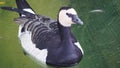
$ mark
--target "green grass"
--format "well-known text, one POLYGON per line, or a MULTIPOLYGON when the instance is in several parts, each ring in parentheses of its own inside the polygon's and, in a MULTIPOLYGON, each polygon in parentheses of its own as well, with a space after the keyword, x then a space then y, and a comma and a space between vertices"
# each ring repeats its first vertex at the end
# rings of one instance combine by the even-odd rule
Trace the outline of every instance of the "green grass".
MULTIPOLYGON (((23 51, 17 36, 18 29, 18 25, 12 21, 14 20, 13 19, 16 17, 18 17, 18 14, 13 12, 2 10, 0 8, 0 55, 1 53, 0 58, 0 68, 43 68, 39 65, 38 65, 29 58, 23 54, 23 51)), ((46 15, 53 18, 56 18, 57 13, 59 8, 64 5, 69 5, 65 2, 68 2, 68 0, 66 0, 64 3, 63 0, 59 1, 61 0, 45 0, 47 1, 41 0, 37 0, 35 1, 31 0, 27 0, 39 15, 40 14, 46 15)), ((15 2, 14 0, 1 0, 6 2, 6 4, 2 5, 0 5, 1 6, 9 6, 16 7, 15 2)))
MULTIPOLYGON (((85 52, 84 57, 78 66, 70 68, 120 68, 120 29, 120 5, 120 1, 118 0, 34 0, 27 0, 31 5, 34 10, 39 14, 45 15, 53 18, 56 19, 57 13, 60 7, 68 5, 74 7, 77 11, 80 17, 84 22, 84 26, 82 26, 74 25, 72 30, 77 38, 80 42, 82 47, 83 47, 84 51, 85 52), (105 11, 102 13, 90 13, 88 12, 95 9, 101 9, 105 11)), ((25 56, 24 55, 20 44, 17 35, 18 26, 17 24, 13 22, 13 18, 18 17, 18 15, 19 14, 8 11, 5 11, 0 9, 0 55, 0 68, 43 68, 39 65, 38 65, 29 58, 25 56)), ((0 5, 1 6, 11 6, 16 7, 15 2, 14 0, 0 0, 0 1, 4 1, 7 2, 3 5, 0 5)))
POLYGON ((92 1, 86 0, 71 0, 71 4, 70 5, 77 9, 78 13, 79 11, 79 16, 81 17, 84 22, 85 25, 81 27, 75 26, 73 30, 73 31, 80 41, 83 48, 85 52, 85 54, 83 59, 79 66, 81 67, 79 68, 119 68, 120 66, 120 33, 119 28, 120 30, 120 7, 119 0, 90 0, 92 1), (88 12, 95 9, 101 9, 105 11, 102 13, 90 13, 88 12))

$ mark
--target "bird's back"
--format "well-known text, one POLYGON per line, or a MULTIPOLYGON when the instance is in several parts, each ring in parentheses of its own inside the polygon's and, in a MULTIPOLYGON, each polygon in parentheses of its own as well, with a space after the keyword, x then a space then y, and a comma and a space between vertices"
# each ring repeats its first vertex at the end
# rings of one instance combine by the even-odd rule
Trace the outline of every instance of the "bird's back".
POLYGON ((35 46, 40 49, 45 49, 48 45, 52 44, 50 42, 54 40, 55 40, 56 37, 58 38, 56 40, 59 39, 59 31, 58 27, 57 23, 58 25, 57 21, 54 20, 45 16, 37 15, 36 14, 35 18, 31 18, 23 17, 17 18, 16 21, 20 23, 21 27, 20 34, 21 34, 25 33, 23 34, 27 33, 25 32, 30 33, 32 42, 37 45, 35 46))

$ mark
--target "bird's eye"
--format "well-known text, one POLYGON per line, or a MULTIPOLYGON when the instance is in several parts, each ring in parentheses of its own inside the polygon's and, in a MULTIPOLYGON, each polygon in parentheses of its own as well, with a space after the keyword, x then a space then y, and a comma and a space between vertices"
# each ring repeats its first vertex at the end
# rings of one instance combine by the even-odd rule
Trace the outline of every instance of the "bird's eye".
POLYGON ((69 17, 72 17, 73 15, 69 13, 67 13, 65 14, 69 17))

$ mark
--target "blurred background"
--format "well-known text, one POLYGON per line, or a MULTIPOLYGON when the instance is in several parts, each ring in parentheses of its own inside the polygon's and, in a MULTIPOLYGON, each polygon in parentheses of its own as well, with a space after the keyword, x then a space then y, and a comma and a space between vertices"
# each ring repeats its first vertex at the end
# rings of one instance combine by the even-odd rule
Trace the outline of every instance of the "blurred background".
MULTIPOLYGON (((80 26, 76 25, 72 26, 72 31, 76 37, 79 41, 85 53, 84 52, 84 57, 82 60, 78 65, 74 67, 69 67, 72 68, 120 68, 120 0, 27 0, 34 10, 39 14, 47 16, 52 18, 55 19, 57 18, 58 11, 61 6, 70 6, 74 8, 75 8, 78 13, 79 16, 84 23, 84 26, 80 26), (97 9, 101 11, 97 12, 91 11, 97 9)), ((18 14, 13 12, 2 10, 0 8, 0 68, 42 68, 42 67, 34 62, 29 58, 23 54, 23 51, 18 38, 17 36, 18 28, 18 24, 17 24, 12 20, 17 17, 18 17, 18 14)), ((15 1, 13 0, 0 0, 0 6, 7 6, 16 7, 15 1)))

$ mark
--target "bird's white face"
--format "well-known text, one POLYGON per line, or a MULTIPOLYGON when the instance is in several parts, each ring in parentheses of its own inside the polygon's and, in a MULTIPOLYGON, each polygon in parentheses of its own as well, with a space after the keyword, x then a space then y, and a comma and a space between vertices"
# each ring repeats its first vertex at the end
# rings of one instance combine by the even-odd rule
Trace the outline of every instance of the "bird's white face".
POLYGON ((69 27, 73 24, 77 23, 82 25, 83 23, 79 18, 76 11, 72 8, 68 9, 67 10, 65 9, 60 10, 59 15, 59 21, 61 25, 65 27, 69 27))

